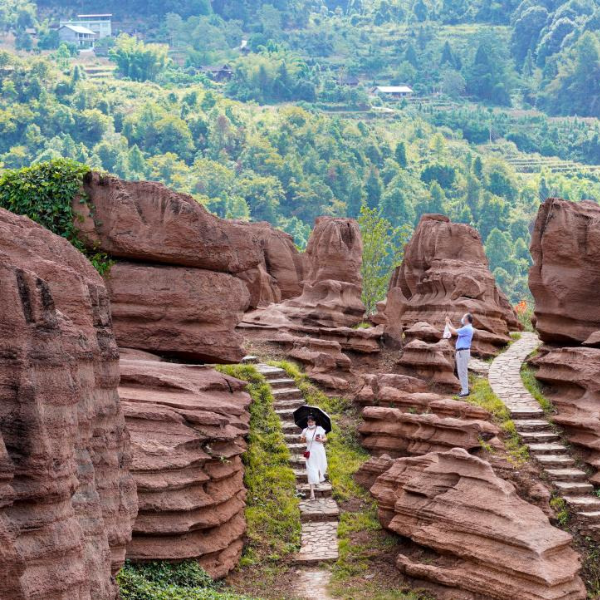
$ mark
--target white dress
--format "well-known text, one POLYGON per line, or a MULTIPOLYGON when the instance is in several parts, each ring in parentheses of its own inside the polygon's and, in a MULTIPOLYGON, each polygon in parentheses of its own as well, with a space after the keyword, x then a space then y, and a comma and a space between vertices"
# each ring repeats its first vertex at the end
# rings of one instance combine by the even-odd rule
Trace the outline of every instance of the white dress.
POLYGON ((306 466, 308 478, 308 483, 312 485, 317 485, 325 481, 325 475, 327 471, 327 461, 325 449, 323 443, 314 439, 319 435, 325 437, 325 431, 321 426, 317 426, 313 429, 305 428, 302 433, 306 440, 306 448, 310 452, 310 456, 306 462, 306 466))

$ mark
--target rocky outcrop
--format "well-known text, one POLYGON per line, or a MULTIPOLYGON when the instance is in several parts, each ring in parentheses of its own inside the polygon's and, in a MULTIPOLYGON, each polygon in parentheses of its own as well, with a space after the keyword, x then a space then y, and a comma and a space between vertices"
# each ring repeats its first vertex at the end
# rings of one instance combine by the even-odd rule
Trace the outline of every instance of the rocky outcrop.
POLYGON ((254 236, 258 241, 260 250, 261 260, 257 266, 238 275, 247 283, 251 298, 250 305, 253 309, 299 296, 302 292, 302 284, 304 277, 304 268, 305 256, 297 250, 290 235, 274 228, 266 222, 240 224, 248 230, 249 236, 254 236))
POLYGON ((537 376, 547 387, 543 390, 557 409, 552 421, 562 426, 569 440, 580 452, 582 458, 595 471, 592 482, 600 484, 600 349, 600 309, 597 300, 597 292, 600 281, 600 257, 597 244, 600 239, 600 208, 595 202, 587 201, 574 203, 550 197, 539 209, 532 237, 531 250, 533 261, 529 276, 529 284, 535 300, 535 324, 541 338, 546 344, 532 362, 538 367, 537 376))
POLYGON ((474 325, 477 330, 473 343, 473 352, 483 356, 490 356, 509 341, 508 331, 519 328, 516 316, 504 294, 499 290, 489 269, 480 236, 471 226, 450 222, 447 217, 440 215, 424 215, 405 251, 404 260, 394 273, 390 282, 386 303, 379 307, 384 311, 375 321, 386 323, 386 336, 391 343, 401 346, 403 331, 423 322, 443 332, 445 316, 450 316, 456 326, 465 312, 471 312, 474 317, 474 325))
POLYGON ((434 452, 441 452, 455 448, 463 448, 469 451, 481 449, 481 441, 486 441, 498 435, 500 430, 489 422, 442 416, 435 414, 411 414, 398 409, 385 407, 366 407, 362 413, 363 422, 359 428, 363 447, 375 454, 386 454, 393 457, 413 456, 434 452))
POLYGON ((454 350, 448 339, 433 344, 415 339, 405 345, 401 358, 397 362, 399 369, 408 374, 414 374, 431 383, 436 384, 446 390, 454 392, 460 390, 460 384, 454 373, 455 363, 454 350))
MULTIPOLYGON (((590 337, 600 331, 600 303, 596 300, 600 283, 600 206, 593 201, 572 202, 551 198, 541 204, 532 236, 531 251, 533 262, 529 276, 529 285, 535 300, 536 327, 543 342, 568 345, 585 343, 590 337)), ((591 337, 592 345, 598 345, 591 337)))
POLYGON ((121 383, 119 389, 132 441, 133 457, 132 472, 137 484, 139 500, 139 515, 135 522, 132 540, 127 549, 128 558, 135 561, 194 559, 214 577, 223 577, 237 565, 243 546, 245 494, 241 456, 246 447, 244 437, 248 432, 250 396, 245 392, 245 383, 219 373, 207 367, 161 362, 154 356, 129 354, 121 360, 121 383))
POLYGON ((532 362, 538 369, 535 376, 545 384, 544 391, 551 401, 557 412, 553 415, 552 420, 563 428, 569 442, 577 448, 581 457, 596 473, 589 480, 596 485, 600 485, 600 349, 579 347, 550 348, 546 346, 532 362))
MULTIPOLYGON (((260 297, 269 286, 270 276, 263 268, 267 256, 256 233, 257 229, 244 224, 220 219, 210 214, 192 197, 174 192, 160 184, 152 182, 125 182, 114 177, 91 173, 84 178, 84 202, 74 198, 75 224, 88 248, 105 252, 116 262, 106 277, 113 307, 114 326, 119 346, 151 351, 188 360, 212 362, 237 362, 243 357, 242 338, 233 330, 250 304, 250 291, 260 297)), ((274 232, 269 238, 279 238, 274 232)))
POLYGON ((487 441, 499 435, 499 429, 491 423, 491 415, 482 408, 460 401, 449 399, 428 391, 423 381, 403 375, 379 374, 365 376, 363 385, 355 397, 355 403, 364 406, 362 413, 363 422, 359 427, 363 446, 376 456, 401 457, 448 450, 455 447, 472 451, 481 449, 481 441, 487 441))
POLYGON ((305 277, 301 296, 247 314, 243 324, 248 328, 282 328, 293 330, 295 326, 322 327, 328 328, 349 327, 357 324, 362 320, 365 310, 361 300, 362 282, 361 272, 362 256, 362 241, 357 222, 353 220, 328 217, 317 218, 304 258, 305 277))
POLYGON ((356 329, 352 328, 362 320, 365 310, 361 300, 362 280, 361 276, 362 242, 357 222, 353 220, 327 217, 322 217, 317 220, 303 259, 304 278, 302 292, 299 296, 247 313, 238 328, 247 339, 276 344, 292 357, 304 363, 311 378, 331 390, 345 391, 356 382, 351 370, 351 362, 346 353, 365 355, 376 354, 381 350, 379 341, 383 332, 381 328, 356 329))
POLYGON ((579 557, 571 547, 571 535, 551 526, 548 519, 540 509, 519 498, 513 485, 497 477, 488 463, 460 449, 442 453, 430 453, 420 457, 399 459, 377 479, 370 491, 378 501, 380 522, 388 529, 435 552, 425 560, 420 562, 418 555, 399 554, 396 566, 411 579, 437 584, 440 598, 512 600, 583 600, 587 594, 578 573, 581 567, 579 557))
POLYGON ((256 238, 248 228, 235 222, 221 219, 212 215, 190 196, 175 192, 160 183, 152 182, 129 182, 91 171, 84 179, 83 191, 85 202, 74 199, 73 208, 78 217, 76 224, 81 233, 81 238, 91 249, 103 251, 113 257, 133 261, 185 266, 227 273, 239 273, 257 266, 262 259, 256 238))
POLYGON ((119 376, 117 347, 112 333, 108 296, 102 280, 87 260, 64 239, 54 235, 29 220, 0 209, 0 299, 2 306, 0 345, 0 400, 0 493, 3 572, 0 588, 8 597, 31 600, 116 599, 117 591, 112 575, 121 567, 137 509, 135 486, 128 469, 131 461, 130 444, 117 391, 119 376))
POLYGON ((126 262, 118 262, 111 269, 107 282, 111 300, 115 335, 120 346, 198 361, 238 362, 243 356, 243 337, 234 330, 248 304, 249 295, 242 281, 228 274, 200 269, 164 266, 151 266, 126 262))

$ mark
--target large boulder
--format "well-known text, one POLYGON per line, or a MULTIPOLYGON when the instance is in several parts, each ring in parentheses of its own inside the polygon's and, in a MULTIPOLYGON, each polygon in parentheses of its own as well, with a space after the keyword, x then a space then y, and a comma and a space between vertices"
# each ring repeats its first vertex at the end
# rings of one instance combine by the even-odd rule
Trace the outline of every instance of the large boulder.
POLYGON ((274 228, 268 222, 257 222, 253 223, 238 223, 247 229, 249 236, 253 236, 257 239, 260 249, 261 261, 257 266, 239 275, 247 283, 251 296, 251 307, 256 308, 299 296, 302 292, 302 284, 304 277, 304 268, 305 256, 298 251, 294 244, 292 236, 274 228))
POLYGON ((113 576, 123 563, 137 508, 135 484, 129 472, 131 458, 129 438, 117 390, 119 380, 118 351, 111 328, 108 294, 99 275, 82 255, 65 240, 26 219, 0 209, 0 301, 3 307, 0 319, 0 450, 0 505, 2 509, 0 536, 3 540, 3 598, 23 598, 28 600, 113 599, 118 595, 113 576))
POLYGON ((536 328, 544 342, 569 345, 586 342, 591 336, 593 345, 593 334, 600 331, 600 304, 597 300, 600 277, 600 206, 593 201, 571 202, 551 197, 540 206, 532 237, 531 250, 533 261, 529 276, 529 285, 535 300, 536 328))
POLYGON ((465 312, 471 312, 474 317, 474 326, 477 330, 473 342, 473 352, 485 356, 490 356, 509 341, 508 332, 519 327, 517 318, 506 297, 499 289, 488 267, 488 263, 479 234, 471 226, 451 222, 444 215, 424 215, 405 251, 403 262, 395 271, 391 279, 386 303, 381 305, 383 313, 377 321, 386 323, 386 334, 390 341, 401 346, 403 331, 423 322, 441 332, 444 327, 445 317, 450 316, 456 326, 465 312))
POLYGON ((107 278, 107 285, 111 299, 115 333, 119 346, 138 349, 191 360, 211 362, 238 362, 244 355, 243 338, 234 330, 249 302, 249 294, 242 281, 228 274, 200 269, 119 262, 112 267, 107 278))
POLYGON ((459 448, 448 452, 427 454, 421 457, 397 459, 389 469, 379 476, 370 491, 378 502, 380 522, 388 529, 434 551, 436 555, 419 562, 418 556, 398 555, 397 567, 411 578, 436 584, 451 593, 438 597, 505 600, 583 600, 586 596, 586 590, 578 574, 581 567, 580 558, 571 547, 571 535, 551 526, 543 511, 519 498, 512 484, 499 478, 488 463, 459 448))
POLYGON ((190 196, 175 192, 157 182, 127 182, 112 176, 91 172, 84 178, 83 191, 85 203, 76 198, 73 202, 73 208, 77 217, 76 222, 81 238, 91 249, 103 251, 113 257, 150 263, 160 263, 198 268, 229 273, 237 273, 249 270, 259 264, 261 257, 258 241, 251 230, 241 224, 221 219, 211 214, 190 196))
POLYGON ((127 352, 121 360, 121 383, 119 388, 132 441, 133 459, 132 472, 137 484, 139 500, 139 515, 135 522, 132 541, 127 548, 127 557, 133 561, 194 559, 214 577, 223 577, 237 565, 243 547, 245 494, 241 456, 246 447, 244 439, 248 432, 250 396, 245 392, 245 383, 217 372, 207 367, 161 362, 155 357, 127 352))
POLYGON ((546 346, 532 362, 538 367, 536 375, 545 385, 544 392, 551 400, 557 412, 551 419, 563 428, 570 443, 577 447, 583 460, 594 470, 595 474, 589 480, 600 486, 600 349, 579 347, 550 348, 546 346))

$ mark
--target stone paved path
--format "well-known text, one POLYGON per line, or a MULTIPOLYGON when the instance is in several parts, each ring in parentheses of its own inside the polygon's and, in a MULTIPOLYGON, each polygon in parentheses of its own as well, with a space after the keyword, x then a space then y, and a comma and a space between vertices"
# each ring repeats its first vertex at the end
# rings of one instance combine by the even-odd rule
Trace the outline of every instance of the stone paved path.
MULTIPOLYGON (((294 561, 298 565, 315 565, 326 562, 335 562, 338 558, 338 546, 337 531, 340 511, 338 505, 332 497, 332 486, 327 482, 315 489, 316 501, 308 501, 309 491, 303 454, 306 446, 300 442, 300 431, 293 421, 292 411, 306 403, 301 392, 283 369, 263 364, 255 364, 257 370, 265 377, 272 389, 275 411, 280 417, 286 442, 291 454, 291 464, 296 476, 298 493, 304 498, 300 503, 302 529, 301 548, 294 561)), ((329 571, 324 571, 319 577, 329 577, 329 571)), ((252 362, 252 357, 247 357, 244 362, 252 362)), ((313 575, 320 571, 311 571, 313 575)))
POLYGON ((568 447, 563 444, 559 436, 537 401, 527 390, 522 381, 520 373, 522 362, 541 344, 535 333, 522 333, 521 338, 512 344, 507 351, 495 358, 489 370, 489 381, 493 391, 507 406, 515 423, 517 432, 529 450, 531 456, 537 460, 547 475, 555 489, 563 498, 568 506, 579 518, 583 524, 579 532, 600 541, 600 498, 592 494, 594 488, 587 480, 587 474, 576 467, 575 460, 571 457, 568 447))

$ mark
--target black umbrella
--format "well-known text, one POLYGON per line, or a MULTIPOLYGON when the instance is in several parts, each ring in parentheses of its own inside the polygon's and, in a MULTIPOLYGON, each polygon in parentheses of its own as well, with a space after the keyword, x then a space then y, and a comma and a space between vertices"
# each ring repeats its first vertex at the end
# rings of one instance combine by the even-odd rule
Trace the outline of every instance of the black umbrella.
POLYGON ((328 433, 332 431, 331 419, 328 414, 321 409, 317 407, 306 405, 304 405, 295 410, 293 414, 294 421, 299 427, 303 429, 307 427, 308 416, 312 416, 315 420, 318 426, 319 425, 328 433))

